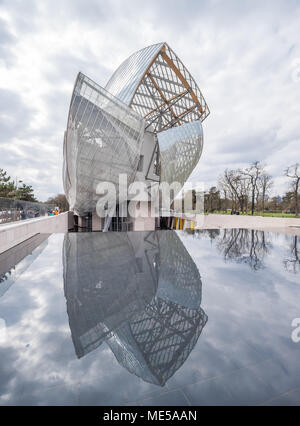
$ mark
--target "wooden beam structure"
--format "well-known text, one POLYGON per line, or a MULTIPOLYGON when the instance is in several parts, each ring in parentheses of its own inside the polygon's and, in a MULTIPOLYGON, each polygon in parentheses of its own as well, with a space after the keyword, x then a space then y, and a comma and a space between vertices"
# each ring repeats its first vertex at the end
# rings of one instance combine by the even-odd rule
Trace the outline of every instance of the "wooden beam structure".
POLYGON ((142 76, 139 83, 136 88, 130 104, 139 113, 145 118, 148 124, 146 128, 151 128, 154 134, 171 127, 179 126, 184 122, 189 122, 197 120, 203 121, 209 113, 208 108, 200 91, 197 85, 192 77, 174 52, 170 49, 168 45, 164 44, 160 50, 150 62, 142 76), (179 119, 185 117, 184 121, 179 119), (162 99, 159 102, 158 98, 162 99))
POLYGON ((180 93, 177 95, 175 95, 159 105, 158 107, 148 112, 144 117, 145 118, 161 108, 167 103, 169 104, 178 98, 180 98, 189 92, 189 90, 185 90, 185 91, 180 93))
POLYGON ((176 67, 174 63, 169 57, 166 53, 162 52, 161 55, 166 62, 175 73, 186 88, 187 90, 191 89, 191 95, 195 103, 198 104, 198 108, 201 114, 203 112, 202 107, 200 104, 199 100, 189 84, 177 67, 176 67))

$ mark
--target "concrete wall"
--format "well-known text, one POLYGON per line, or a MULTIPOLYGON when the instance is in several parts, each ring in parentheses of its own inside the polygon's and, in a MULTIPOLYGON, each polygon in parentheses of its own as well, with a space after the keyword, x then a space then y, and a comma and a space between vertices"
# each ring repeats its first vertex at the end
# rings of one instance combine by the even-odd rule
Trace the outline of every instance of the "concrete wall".
POLYGON ((96 212, 95 211, 92 215, 92 231, 101 231, 102 229, 102 218, 98 216, 96 212))
POLYGON ((73 216, 72 212, 65 212, 67 213, 62 213, 56 216, 47 216, 34 219, 29 219, 24 221, 20 221, 4 225, 0 225, 0 253, 1 253, 35 235, 39 233, 46 233, 67 232, 72 226, 72 220, 73 216))
POLYGON ((145 201, 141 201, 140 204, 139 210, 141 213, 142 217, 140 217, 132 218, 133 227, 133 231, 150 231, 155 230, 155 218, 150 216, 150 205, 149 203, 145 201))
POLYGON ((86 228, 87 226, 87 221, 85 217, 83 216, 78 216, 78 227, 82 228, 86 228))

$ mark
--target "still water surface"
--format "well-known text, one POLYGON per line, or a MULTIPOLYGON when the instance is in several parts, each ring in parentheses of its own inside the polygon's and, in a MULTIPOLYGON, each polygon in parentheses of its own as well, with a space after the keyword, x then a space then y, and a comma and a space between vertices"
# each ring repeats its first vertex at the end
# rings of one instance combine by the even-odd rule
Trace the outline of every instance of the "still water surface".
POLYGON ((41 235, 10 253, 0 255, 0 405, 7 405, 154 405, 196 405, 217 404, 226 405, 245 404, 300 405, 300 344, 292 340, 292 321, 300 316, 300 242, 296 236, 237 229, 192 232, 172 231, 113 233, 77 233, 41 235))

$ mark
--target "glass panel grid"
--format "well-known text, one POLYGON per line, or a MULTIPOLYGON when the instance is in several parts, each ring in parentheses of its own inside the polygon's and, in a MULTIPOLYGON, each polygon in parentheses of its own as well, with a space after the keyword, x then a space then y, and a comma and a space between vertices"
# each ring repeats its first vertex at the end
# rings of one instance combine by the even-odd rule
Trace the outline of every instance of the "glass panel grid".
POLYGON ((96 202, 98 198, 96 191, 97 184, 104 181, 118 184, 120 173, 127 173, 129 184, 133 181, 139 159, 144 131, 144 121, 136 112, 85 76, 80 73, 76 82, 71 104, 65 142, 65 158, 64 175, 66 193, 69 200, 71 209, 82 215, 90 211, 95 211, 96 202))

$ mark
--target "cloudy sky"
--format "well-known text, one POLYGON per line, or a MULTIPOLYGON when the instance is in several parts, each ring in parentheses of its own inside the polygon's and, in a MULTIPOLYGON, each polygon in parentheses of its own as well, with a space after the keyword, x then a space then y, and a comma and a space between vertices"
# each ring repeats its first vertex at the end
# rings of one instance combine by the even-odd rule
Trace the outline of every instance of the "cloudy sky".
POLYGON ((38 198, 42 201, 63 190, 61 177, 63 136, 72 89, 77 73, 81 71, 100 84, 104 86, 117 66, 133 52, 145 46, 166 40, 188 68, 198 83, 212 112, 204 123, 204 151, 199 164, 191 176, 191 181, 204 181, 207 188, 214 183, 226 167, 233 168, 245 166, 252 161, 260 160, 269 165, 269 171, 275 178, 274 194, 287 190, 288 182, 282 175, 286 166, 300 160, 300 130, 299 126, 300 106, 300 2, 296 0, 249 1, 151 0, 144 2, 133 0, 0 0, 0 167, 8 171, 10 175, 32 185, 38 198))

